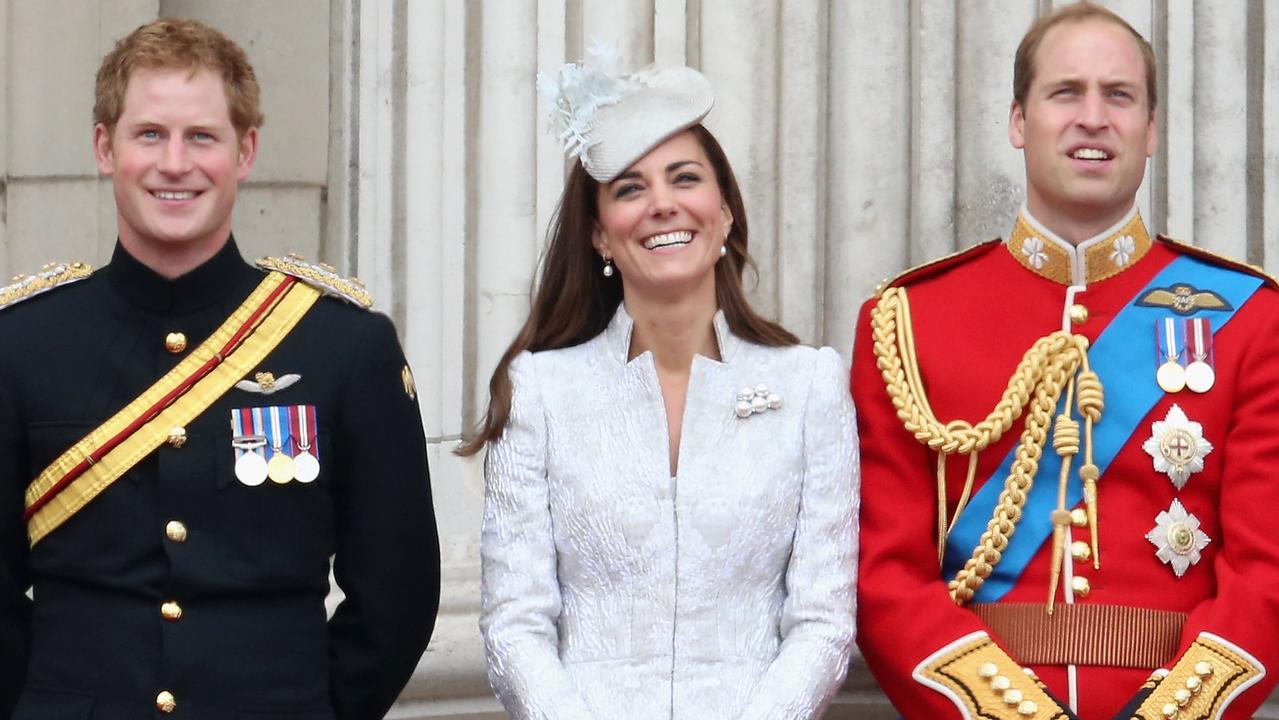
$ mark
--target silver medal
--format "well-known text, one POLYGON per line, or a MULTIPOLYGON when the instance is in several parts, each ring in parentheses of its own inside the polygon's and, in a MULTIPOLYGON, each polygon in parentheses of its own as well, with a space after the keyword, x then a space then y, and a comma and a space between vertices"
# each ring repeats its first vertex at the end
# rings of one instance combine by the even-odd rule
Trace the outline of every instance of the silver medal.
POLYGON ((1210 364, 1201 360, 1195 360, 1186 367, 1185 374, 1186 387, 1196 393, 1204 393, 1209 391, 1215 383, 1215 372, 1210 364))
POLYGON ((305 483, 309 483, 313 481, 317 478, 320 471, 320 466, 316 457, 306 450, 302 450, 294 459, 294 477, 298 482, 305 483))
POLYGON ((235 474, 238 480, 243 484, 250 487, 255 487, 264 483, 268 476, 267 463, 264 457, 255 451, 247 451, 238 458, 235 464, 235 474))

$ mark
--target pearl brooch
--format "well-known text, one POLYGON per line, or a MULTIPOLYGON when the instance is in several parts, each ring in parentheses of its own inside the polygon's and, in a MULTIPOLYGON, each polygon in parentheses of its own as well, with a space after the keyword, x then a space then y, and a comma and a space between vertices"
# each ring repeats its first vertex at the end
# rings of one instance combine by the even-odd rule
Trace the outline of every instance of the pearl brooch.
POLYGON ((775 392, 770 392, 765 384, 761 383, 753 387, 743 386, 737 393, 735 407, 735 414, 740 418, 744 418, 770 410, 780 409, 782 405, 782 396, 775 392))

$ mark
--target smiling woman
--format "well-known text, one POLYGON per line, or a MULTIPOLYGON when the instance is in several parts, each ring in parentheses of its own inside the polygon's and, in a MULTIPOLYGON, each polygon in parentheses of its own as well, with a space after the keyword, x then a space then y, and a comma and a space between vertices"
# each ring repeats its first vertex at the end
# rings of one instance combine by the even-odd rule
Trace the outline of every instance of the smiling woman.
POLYGON ((687 68, 651 69, 624 76, 571 64, 542 82, 575 162, 560 202, 528 320, 493 373, 487 417, 460 452, 472 455, 487 445, 481 621, 492 685, 513 718, 813 718, 819 715, 842 681, 852 647, 857 474, 855 425, 843 364, 834 350, 802 347, 790 332, 752 311, 740 283, 748 263, 746 214, 734 175, 718 142, 700 123, 712 105, 706 78, 687 68))

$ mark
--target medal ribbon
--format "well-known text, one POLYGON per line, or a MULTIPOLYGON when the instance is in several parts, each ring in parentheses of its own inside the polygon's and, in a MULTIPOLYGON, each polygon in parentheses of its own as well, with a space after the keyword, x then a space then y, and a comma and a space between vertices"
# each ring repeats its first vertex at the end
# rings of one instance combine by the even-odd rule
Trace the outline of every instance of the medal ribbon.
POLYGON ((1189 346, 1189 356, 1191 361, 1206 361, 1208 357, 1208 341, 1211 337, 1211 332, 1207 318, 1194 318, 1186 321, 1188 325, 1187 339, 1189 346))
POLYGON ((244 441, 254 435, 250 408, 245 408, 231 410, 231 424, 233 435, 233 446, 237 459, 253 449, 244 441))
POLYGON ((253 420, 254 434, 261 436, 266 440, 264 448, 264 456, 268 461, 274 454, 274 450, 277 445, 276 437, 269 432, 270 426, 264 421, 263 412, 263 408, 254 406, 251 410, 253 420))
POLYGON ((1163 317, 1161 325, 1163 330, 1162 335, 1160 362, 1180 362, 1183 347, 1183 343, 1178 341, 1177 320, 1172 317, 1163 317))
POLYGON ((67 520, 167 440, 169 429, 189 424, 263 360, 282 341, 318 299, 321 292, 288 276, 272 271, 216 331, 180 363, 104 423, 59 456, 26 488, 25 499, 29 542, 33 546, 67 520))
MULTIPOLYGON (((1263 279, 1234 269, 1212 265, 1189 256, 1180 256, 1163 268, 1106 327, 1088 351, 1089 364, 1102 380, 1104 386, 1123 390, 1107 397, 1105 413, 1093 430, 1094 460, 1104 480, 1106 469, 1164 393, 1156 383, 1148 349, 1138 348, 1132 338, 1149 337, 1150 328, 1167 312, 1167 308, 1137 306, 1134 302, 1154 288, 1165 288, 1176 282, 1188 282, 1198 288, 1211 287, 1229 302, 1231 310, 1212 310, 1212 332, 1220 331, 1261 285, 1263 279)), ((1028 494, 1021 519, 999 563, 974 596, 973 602, 996 602, 1011 590, 1037 551, 1053 535, 1050 514, 1057 505, 1057 483, 1050 481, 1060 474, 1061 456, 1046 449, 1040 460, 1036 480, 1028 494)), ((1015 447, 973 496, 948 536, 942 578, 952 578, 970 557, 990 519, 1014 460, 1015 447)), ((1082 500, 1082 485, 1076 464, 1070 471, 1066 507, 1073 507, 1082 500)))
POLYGON ((299 454, 306 451, 318 459, 318 447, 314 447, 314 442, 312 436, 314 425, 315 407, 310 405, 301 405, 288 408, 289 414, 291 436, 299 454))

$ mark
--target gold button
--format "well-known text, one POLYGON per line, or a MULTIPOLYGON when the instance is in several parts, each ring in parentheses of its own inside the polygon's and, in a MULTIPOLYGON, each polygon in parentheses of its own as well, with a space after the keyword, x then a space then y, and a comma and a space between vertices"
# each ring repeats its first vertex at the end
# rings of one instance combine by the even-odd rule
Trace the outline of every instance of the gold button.
POLYGON ((991 687, 994 691, 1002 693, 1011 687, 1011 682, 1007 677, 1001 675, 994 677, 991 681, 991 687))
POLYGON ((165 714, 173 713, 176 709, 177 704, 175 696, 170 692, 166 690, 157 694, 155 704, 158 711, 165 714))
POLYGON ((1199 677, 1204 678, 1212 675, 1214 670, 1211 664, 1207 661, 1201 661, 1195 664, 1194 671, 1199 677))
POLYGON ((1178 712, 1177 706, 1173 703, 1167 703, 1163 705, 1161 711, 1164 718, 1174 718, 1178 712))
POLYGON ((184 446, 187 439, 187 434, 184 427, 179 426, 171 429, 168 434, 166 442, 171 448, 180 448, 184 446))
POLYGON ((181 618, 183 612, 181 606, 175 601, 169 601, 162 604, 161 609, 161 614, 166 620, 175 621, 181 618))
POLYGON ((1190 690, 1184 689, 1178 689, 1174 694, 1174 700, 1179 707, 1185 707, 1188 703, 1192 696, 1190 690))
POLYGON ((1197 676, 1192 675, 1186 678, 1186 688, 1193 694, 1197 694, 1202 688, 1202 680, 1197 676))
POLYGON ((1089 543, 1082 541, 1073 541, 1070 547, 1072 558, 1077 561, 1084 562, 1091 559, 1092 553, 1089 543))
POLYGON ((1038 710, 1037 704, 1033 701, 1029 700, 1024 700, 1019 705, 1017 709, 1019 715, 1030 717, 1036 715, 1038 710))
POLYGON ((165 339, 165 347, 168 352, 175 354, 183 352, 187 346, 187 338, 182 332, 170 332, 165 339))
POLYGON ((1015 688, 1013 688, 1004 692, 1002 699, 1004 703, 1010 706, 1014 706, 1019 704, 1022 702, 1023 698, 1021 691, 1015 688))
POLYGON ((979 676, 985 679, 989 679, 998 675, 998 667, 992 662, 984 662, 979 667, 979 676))
POLYGON ((1076 508, 1070 511, 1071 520, 1071 524, 1076 527, 1086 527, 1088 524, 1088 517, 1084 508, 1076 508))
POLYGON ((186 541, 187 537, 187 528, 181 521, 172 520, 167 523, 165 529, 166 537, 171 541, 177 543, 182 543, 186 541))
POLYGON ((1089 317, 1089 311, 1083 304, 1072 304, 1069 309, 1069 316, 1072 323, 1078 325, 1086 323, 1089 317))
POLYGON ((1091 586, 1089 581, 1086 577, 1078 576, 1074 576, 1071 583, 1074 594, 1078 597, 1082 598, 1087 597, 1091 590, 1091 586))

